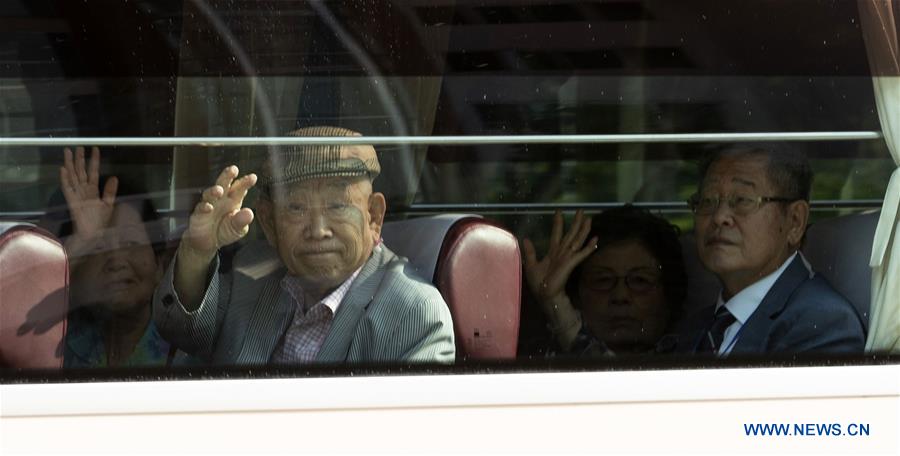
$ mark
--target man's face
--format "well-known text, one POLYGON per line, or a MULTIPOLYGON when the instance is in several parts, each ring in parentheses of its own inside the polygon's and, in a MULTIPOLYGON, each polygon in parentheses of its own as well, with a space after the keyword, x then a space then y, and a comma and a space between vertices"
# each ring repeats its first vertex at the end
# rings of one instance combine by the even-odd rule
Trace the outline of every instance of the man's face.
MULTIPOLYGON (((799 243, 805 228, 808 206, 803 200, 788 204, 778 203, 763 203, 757 211, 746 215, 736 214, 726 201, 722 201, 713 214, 695 216, 695 225, 699 257, 706 268, 716 274, 722 281, 729 297, 777 269, 795 249, 799 243)), ((705 177, 700 196, 726 199, 731 196, 755 197, 790 196, 795 195, 781 195, 769 179, 767 173, 768 159, 764 156, 747 155, 721 158, 712 164, 705 177)))
POLYGON ((277 249, 282 260, 292 275, 296 276, 310 292, 323 292, 339 286, 368 259, 376 242, 380 237, 385 207, 383 194, 372 192, 371 183, 365 178, 316 178, 289 185, 273 197, 273 202, 263 202, 259 209, 260 220, 269 240, 277 249))

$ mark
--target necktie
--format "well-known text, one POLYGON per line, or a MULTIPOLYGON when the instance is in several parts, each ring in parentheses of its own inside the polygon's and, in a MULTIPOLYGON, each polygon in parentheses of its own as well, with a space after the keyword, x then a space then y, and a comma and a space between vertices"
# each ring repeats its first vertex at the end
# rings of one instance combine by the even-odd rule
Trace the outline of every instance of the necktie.
POLYGON ((715 318, 700 344, 698 352, 705 353, 716 353, 723 341, 725 330, 737 320, 734 316, 724 305, 716 311, 715 318))

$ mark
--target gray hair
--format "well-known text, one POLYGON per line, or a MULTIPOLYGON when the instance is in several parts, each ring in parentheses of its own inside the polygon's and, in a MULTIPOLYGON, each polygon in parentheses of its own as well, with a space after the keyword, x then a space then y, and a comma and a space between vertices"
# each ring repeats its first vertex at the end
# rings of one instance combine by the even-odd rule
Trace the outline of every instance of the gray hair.
POLYGON ((738 143, 718 150, 705 157, 700 164, 700 180, 698 188, 702 187, 710 167, 722 158, 754 156, 767 158, 767 177, 774 185, 779 195, 773 195, 801 199, 809 202, 813 178, 813 173, 805 153, 795 148, 788 148, 784 143, 738 143))

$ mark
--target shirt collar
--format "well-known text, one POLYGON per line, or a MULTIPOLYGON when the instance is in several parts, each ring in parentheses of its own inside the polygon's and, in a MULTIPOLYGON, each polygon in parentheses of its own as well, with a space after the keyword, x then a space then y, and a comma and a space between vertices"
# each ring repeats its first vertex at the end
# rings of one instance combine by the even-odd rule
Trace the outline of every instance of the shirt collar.
MULTIPOLYGON (((331 310, 332 314, 336 314, 338 308, 349 290, 351 284, 362 270, 362 265, 346 280, 328 295, 318 302, 323 304, 331 310)), ((297 305, 304 313, 318 303, 306 303, 303 289, 298 278, 290 274, 286 274, 281 282, 282 288, 289 293, 297 305)))
POLYGON ((720 290, 717 302, 716 309, 717 310, 724 305, 743 326, 757 308, 777 280, 799 253, 795 252, 776 270, 758 281, 740 291, 725 303, 720 290))

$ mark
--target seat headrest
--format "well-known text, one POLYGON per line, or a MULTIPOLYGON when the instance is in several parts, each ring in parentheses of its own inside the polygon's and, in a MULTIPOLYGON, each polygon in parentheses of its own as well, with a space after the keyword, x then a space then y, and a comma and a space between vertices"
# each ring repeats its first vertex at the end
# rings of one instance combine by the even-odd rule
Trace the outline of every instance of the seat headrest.
POLYGON ((67 310, 68 261, 62 245, 49 233, 30 224, 15 222, 0 223, 0 365, 18 368, 62 368, 63 341, 67 310))
POLYGON ((714 304, 721 290, 721 284, 716 276, 702 265, 697 250, 695 234, 691 232, 682 235, 681 240, 686 273, 688 282, 688 289, 683 308, 683 316, 688 316, 704 308, 714 304))
POLYGON ((510 232, 490 222, 477 218, 467 218, 459 221, 452 227, 444 241, 435 276, 435 283, 450 307, 454 320, 455 335, 462 357, 476 359, 515 359, 517 352, 520 320, 522 280, 521 259, 518 241, 510 232))
POLYGON ((871 270, 869 263, 875 231, 881 211, 873 211, 826 219, 817 221, 808 228, 805 242, 802 251, 812 266, 814 271, 828 280, 833 287, 856 307, 868 328, 871 297, 871 270))
POLYGON ((458 221, 468 218, 479 218, 478 216, 462 214, 444 214, 385 223, 382 232, 382 238, 386 246, 399 255, 407 258, 423 279, 433 281, 441 249, 448 232, 458 221))
POLYGON ((457 348, 457 359, 513 359, 517 351, 521 298, 521 259, 517 240, 511 233, 493 223, 472 215, 447 214, 386 223, 382 234, 385 244, 397 254, 408 258, 414 269, 423 277, 434 283, 446 301, 453 317, 457 348))

